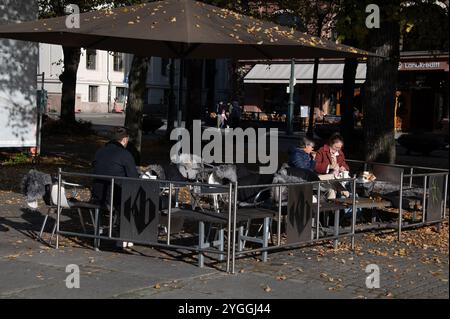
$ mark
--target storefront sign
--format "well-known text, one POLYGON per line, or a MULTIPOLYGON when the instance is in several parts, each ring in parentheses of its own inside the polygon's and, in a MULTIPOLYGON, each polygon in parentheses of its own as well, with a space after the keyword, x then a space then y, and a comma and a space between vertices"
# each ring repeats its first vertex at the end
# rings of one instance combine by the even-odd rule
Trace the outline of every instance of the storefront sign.
POLYGON ((399 65, 399 71, 420 70, 447 70, 448 72, 448 63, 439 61, 430 61, 428 62, 400 62, 399 65))
POLYGON ((300 116, 301 118, 305 118, 309 117, 309 106, 301 106, 300 109, 300 116))

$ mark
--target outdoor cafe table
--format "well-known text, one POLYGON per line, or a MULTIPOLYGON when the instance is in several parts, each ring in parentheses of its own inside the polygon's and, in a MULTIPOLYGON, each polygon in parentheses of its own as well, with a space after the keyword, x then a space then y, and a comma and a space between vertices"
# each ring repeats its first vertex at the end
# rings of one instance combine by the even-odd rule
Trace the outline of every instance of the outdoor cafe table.
MULTIPOLYGON (((340 210, 351 208, 353 207, 353 200, 350 196, 350 198, 342 198, 325 201, 321 201, 320 206, 320 212, 325 212, 334 211, 334 222, 333 227, 335 236, 339 235, 340 219, 340 210)), ((392 206, 391 202, 386 200, 380 200, 369 198, 362 197, 358 197, 355 202, 355 210, 364 208, 367 209, 384 208, 392 206)), ((313 205, 312 210, 314 215, 317 213, 317 205, 313 205)), ((338 241, 337 239, 333 241, 336 249, 338 241)))
MULTIPOLYGON (((351 208, 353 203, 351 197, 349 198, 342 198, 325 201, 321 201, 320 208, 320 212, 327 211, 334 211, 344 209, 351 208)), ((391 207, 391 202, 386 200, 380 200, 362 197, 356 198, 356 208, 364 208, 368 209, 379 208, 391 207)), ((317 213, 317 205, 313 205, 313 211, 317 213)))

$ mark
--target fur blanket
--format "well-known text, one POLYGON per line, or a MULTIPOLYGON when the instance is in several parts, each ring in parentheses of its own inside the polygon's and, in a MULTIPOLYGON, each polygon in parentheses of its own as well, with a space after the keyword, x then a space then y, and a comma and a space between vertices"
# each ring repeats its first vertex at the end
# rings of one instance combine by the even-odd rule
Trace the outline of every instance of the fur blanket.
POLYGON ((158 179, 165 180, 166 178, 165 170, 164 169, 161 165, 156 164, 152 164, 148 166, 147 166, 144 171, 144 174, 148 173, 153 176, 157 176, 158 179))
POLYGON ((26 197, 28 202, 32 202, 44 197, 46 193, 46 185, 52 185, 52 179, 50 175, 45 173, 40 172, 36 170, 32 169, 24 176, 21 182, 21 188, 22 192, 26 197))
POLYGON ((177 156, 171 157, 172 163, 178 164, 178 168, 181 175, 185 178, 189 180, 196 180, 201 172, 202 164, 202 159, 198 156, 194 154, 188 154, 184 153, 177 156))
MULTIPOLYGON (((272 184, 291 183, 306 182, 305 180, 299 177, 295 176, 288 175, 288 170, 286 170, 290 167, 286 164, 283 164, 279 171, 275 174, 273 179, 272 184)), ((274 202, 278 202, 279 200, 279 192, 278 187, 273 187, 271 190, 271 197, 274 202)), ((288 200, 288 190, 287 186, 282 186, 281 189, 281 201, 283 202, 288 200)))
POLYGON ((222 165, 214 167, 213 172, 214 178, 217 180, 221 180, 222 184, 227 181, 231 182, 233 183, 237 181, 237 170, 235 165, 222 165))

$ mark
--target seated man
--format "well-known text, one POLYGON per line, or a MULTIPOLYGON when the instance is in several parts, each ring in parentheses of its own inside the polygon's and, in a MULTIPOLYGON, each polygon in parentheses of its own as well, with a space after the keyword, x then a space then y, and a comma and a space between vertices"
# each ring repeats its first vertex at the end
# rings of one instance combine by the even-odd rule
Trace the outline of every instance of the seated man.
MULTIPOLYGON (((93 173, 97 175, 102 175, 124 177, 138 178, 139 174, 136 167, 135 161, 131 153, 126 149, 129 139, 129 135, 127 129, 123 127, 118 127, 113 130, 113 139, 96 152, 94 161, 93 162, 93 173)), ((111 184, 110 180, 96 179, 93 186, 92 193, 92 198, 94 202, 106 207, 110 206, 110 199, 111 193, 110 184, 111 184)), ((120 212, 120 202, 121 198, 120 181, 116 181, 114 189, 114 207, 120 212)))
POLYGON ((289 151, 289 161, 288 163, 290 167, 297 168, 306 169, 311 171, 315 171, 316 162, 315 160, 316 154, 314 151, 314 142, 307 138, 302 138, 300 143, 298 147, 292 147, 289 151))

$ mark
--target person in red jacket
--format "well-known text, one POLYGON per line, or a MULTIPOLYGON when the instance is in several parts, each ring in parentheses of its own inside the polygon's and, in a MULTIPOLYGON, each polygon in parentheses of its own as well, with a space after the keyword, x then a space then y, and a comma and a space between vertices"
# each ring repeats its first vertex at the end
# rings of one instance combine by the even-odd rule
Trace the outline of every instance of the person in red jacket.
POLYGON ((342 150, 344 143, 342 136, 336 133, 331 136, 328 143, 319 149, 316 155, 315 162, 316 160, 315 171, 319 174, 333 174, 337 177, 340 173, 349 171, 349 167, 345 160, 345 156, 342 150))

